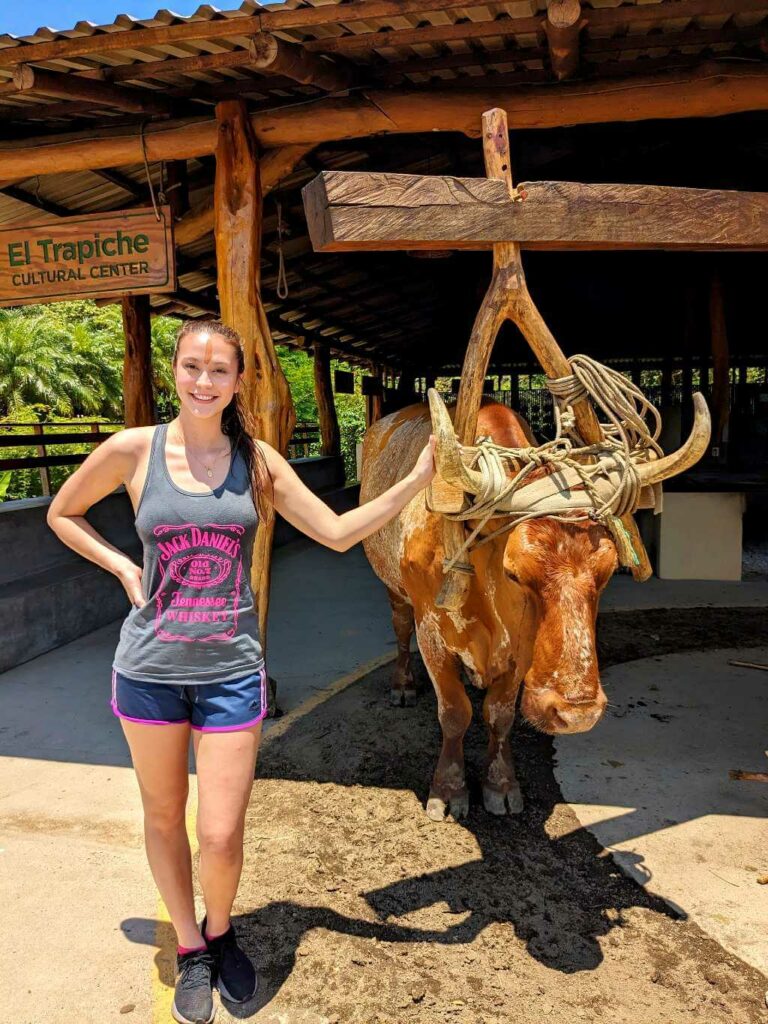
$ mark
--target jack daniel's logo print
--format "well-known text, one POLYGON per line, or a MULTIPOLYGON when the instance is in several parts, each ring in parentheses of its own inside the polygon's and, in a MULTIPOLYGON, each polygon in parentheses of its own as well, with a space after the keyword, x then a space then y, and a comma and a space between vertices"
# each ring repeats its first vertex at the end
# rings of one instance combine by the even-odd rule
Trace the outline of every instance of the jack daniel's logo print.
POLYGON ((236 524, 221 525, 210 523, 200 527, 193 524, 156 526, 153 531, 156 538, 158 561, 163 576, 155 599, 155 633, 161 641, 201 642, 226 641, 236 634, 243 571, 240 542, 245 528, 236 524))

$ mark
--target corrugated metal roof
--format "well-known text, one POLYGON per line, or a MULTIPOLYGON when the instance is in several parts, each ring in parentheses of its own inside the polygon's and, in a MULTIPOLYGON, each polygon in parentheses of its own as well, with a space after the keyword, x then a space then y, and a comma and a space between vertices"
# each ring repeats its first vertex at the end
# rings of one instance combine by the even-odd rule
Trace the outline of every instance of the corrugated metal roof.
MULTIPOLYGON (((373 83, 389 72, 386 65, 410 62, 401 74, 406 82, 422 83, 434 74, 442 79, 504 73, 524 69, 537 70, 545 65, 546 47, 529 20, 544 15, 546 0, 465 4, 448 9, 350 21, 350 5, 336 1, 306 4, 299 0, 263 5, 248 0, 234 11, 203 5, 186 18, 163 8, 148 20, 119 15, 111 24, 99 25, 82 21, 66 31, 44 28, 24 37, 0 36, 0 63, 4 49, 29 49, 28 59, 45 68, 62 72, 115 71, 119 80, 144 88, 199 89, 201 101, 205 92, 200 86, 226 85, 227 81, 247 84, 249 96, 258 85, 263 86, 263 99, 275 95, 275 82, 243 66, 209 71, 185 71, 163 63, 206 55, 247 50, 254 22, 243 35, 159 41, 144 46, 140 40, 141 30, 241 20, 278 13, 338 9, 336 20, 328 24, 276 28, 277 36, 343 58, 371 70, 373 83), (36 58, 34 48, 43 43, 109 36, 109 49, 45 60, 36 58), (128 78, 130 64, 145 77, 148 64, 157 65, 155 77, 128 78), (125 46, 114 48, 116 34, 125 38, 125 46), (423 42, 413 32, 429 34, 423 42)), ((629 61, 672 52, 691 54, 708 52, 727 53, 746 42, 758 40, 757 28, 768 16, 768 0, 746 0, 729 14, 713 3, 713 13, 692 17, 679 10, 686 3, 641 0, 617 6, 614 0, 593 0, 585 10, 589 23, 582 44, 584 58, 597 64, 612 60, 629 61), (639 8, 656 18, 664 7, 669 15, 651 23, 636 20, 639 8), (611 16, 607 25, 600 18, 606 14, 611 16)), ((300 86, 282 81, 284 96, 302 92, 300 86)), ((41 101, 17 97, 14 102, 39 106, 41 101)), ((10 71, 0 68, 0 81, 10 79, 10 71)))

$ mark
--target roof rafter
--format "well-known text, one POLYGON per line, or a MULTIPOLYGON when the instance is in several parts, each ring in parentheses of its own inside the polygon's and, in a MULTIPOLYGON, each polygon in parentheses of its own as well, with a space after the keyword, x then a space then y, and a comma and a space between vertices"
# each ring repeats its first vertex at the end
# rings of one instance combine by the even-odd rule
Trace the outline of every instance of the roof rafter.
POLYGON ((16 92, 23 94, 48 96, 57 99, 71 100, 112 107, 126 112, 168 116, 173 112, 172 103, 164 96, 147 90, 119 87, 93 80, 86 81, 74 75, 41 70, 26 64, 16 68, 13 78, 13 87, 16 92))

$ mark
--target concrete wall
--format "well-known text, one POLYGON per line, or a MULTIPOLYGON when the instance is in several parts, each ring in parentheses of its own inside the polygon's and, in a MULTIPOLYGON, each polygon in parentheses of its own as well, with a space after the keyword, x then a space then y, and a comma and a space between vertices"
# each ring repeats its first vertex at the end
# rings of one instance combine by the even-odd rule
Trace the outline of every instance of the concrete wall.
POLYGON ((662 515, 656 516, 649 510, 641 510, 636 515, 638 526, 656 575, 663 579, 711 580, 740 580, 742 574, 743 536, 742 519, 748 504, 747 495, 740 492, 664 490, 662 515))
MULTIPOLYGON (((0 601, 0 672, 68 642, 126 614, 128 603, 123 588, 117 579, 79 556, 63 545, 47 526, 46 517, 50 498, 0 503, 0 601)), ((135 532, 131 504, 123 490, 106 497, 89 511, 88 520, 106 539, 139 562, 141 557, 140 543, 135 532)), ((339 513, 358 504, 359 488, 343 488, 344 474, 342 460, 333 458, 295 459, 292 464, 307 485, 339 513)), ((275 546, 288 543, 301 535, 278 516, 275 535, 275 546)))
POLYGON ((657 561, 656 570, 660 579, 717 580, 740 580, 742 575, 742 519, 745 507, 745 495, 737 492, 693 493, 673 493, 664 495, 664 511, 655 520, 657 561))

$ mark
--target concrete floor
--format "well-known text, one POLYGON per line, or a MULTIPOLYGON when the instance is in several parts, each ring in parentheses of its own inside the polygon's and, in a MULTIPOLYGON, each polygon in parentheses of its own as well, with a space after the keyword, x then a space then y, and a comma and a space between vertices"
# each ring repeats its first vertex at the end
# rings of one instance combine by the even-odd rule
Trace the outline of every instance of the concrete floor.
POLYGON ((729 780, 729 769, 766 770, 768 672, 729 665, 733 659, 768 665, 768 649, 688 653, 641 660, 610 668, 602 679, 611 704, 606 718, 592 733, 565 737, 557 741, 556 778, 582 825, 588 828, 627 873, 692 919, 729 950, 768 975, 768 886, 757 881, 768 876, 768 786, 763 783, 729 780))
MULTIPOLYGON (((75 1006, 80 1024, 167 1020, 168 994, 157 980, 154 964, 171 942, 163 906, 158 901, 144 856, 140 799, 120 726, 108 707, 111 664, 120 624, 116 623, 0 675, 0 902, 5 936, 0 948, 0 974, 15 981, 4 993, 0 1018, 3 1024, 70 1024, 75 1006)), ((278 702, 285 712, 294 709, 337 679, 364 668, 394 648, 385 591, 372 576, 361 548, 341 555, 303 541, 276 551, 272 597, 269 672, 279 681, 278 702)), ((194 777, 189 812, 194 814, 194 777)), ((265 722, 267 732, 282 720, 265 722)))
MULTIPOLYGON (((3 908, 4 940, 0 948, 0 973, 15 982, 5 987, 0 1018, 12 1024, 68 1024, 75 1017, 82 1024, 167 1021, 168 991, 158 980, 158 964, 173 942, 164 909, 156 898, 143 851, 140 801, 121 731, 108 706, 110 666, 119 626, 115 624, 0 675, 0 904, 3 908)), ((279 682, 278 701, 285 711, 307 709, 326 687, 395 653, 385 590, 373 577, 360 547, 342 556, 303 541, 276 551, 271 616, 269 671, 279 682)), ((614 579, 602 607, 686 607, 719 604, 768 606, 768 584, 681 584, 653 580, 640 587, 627 578, 614 579)), ((284 720, 266 724, 278 738, 284 720)))

